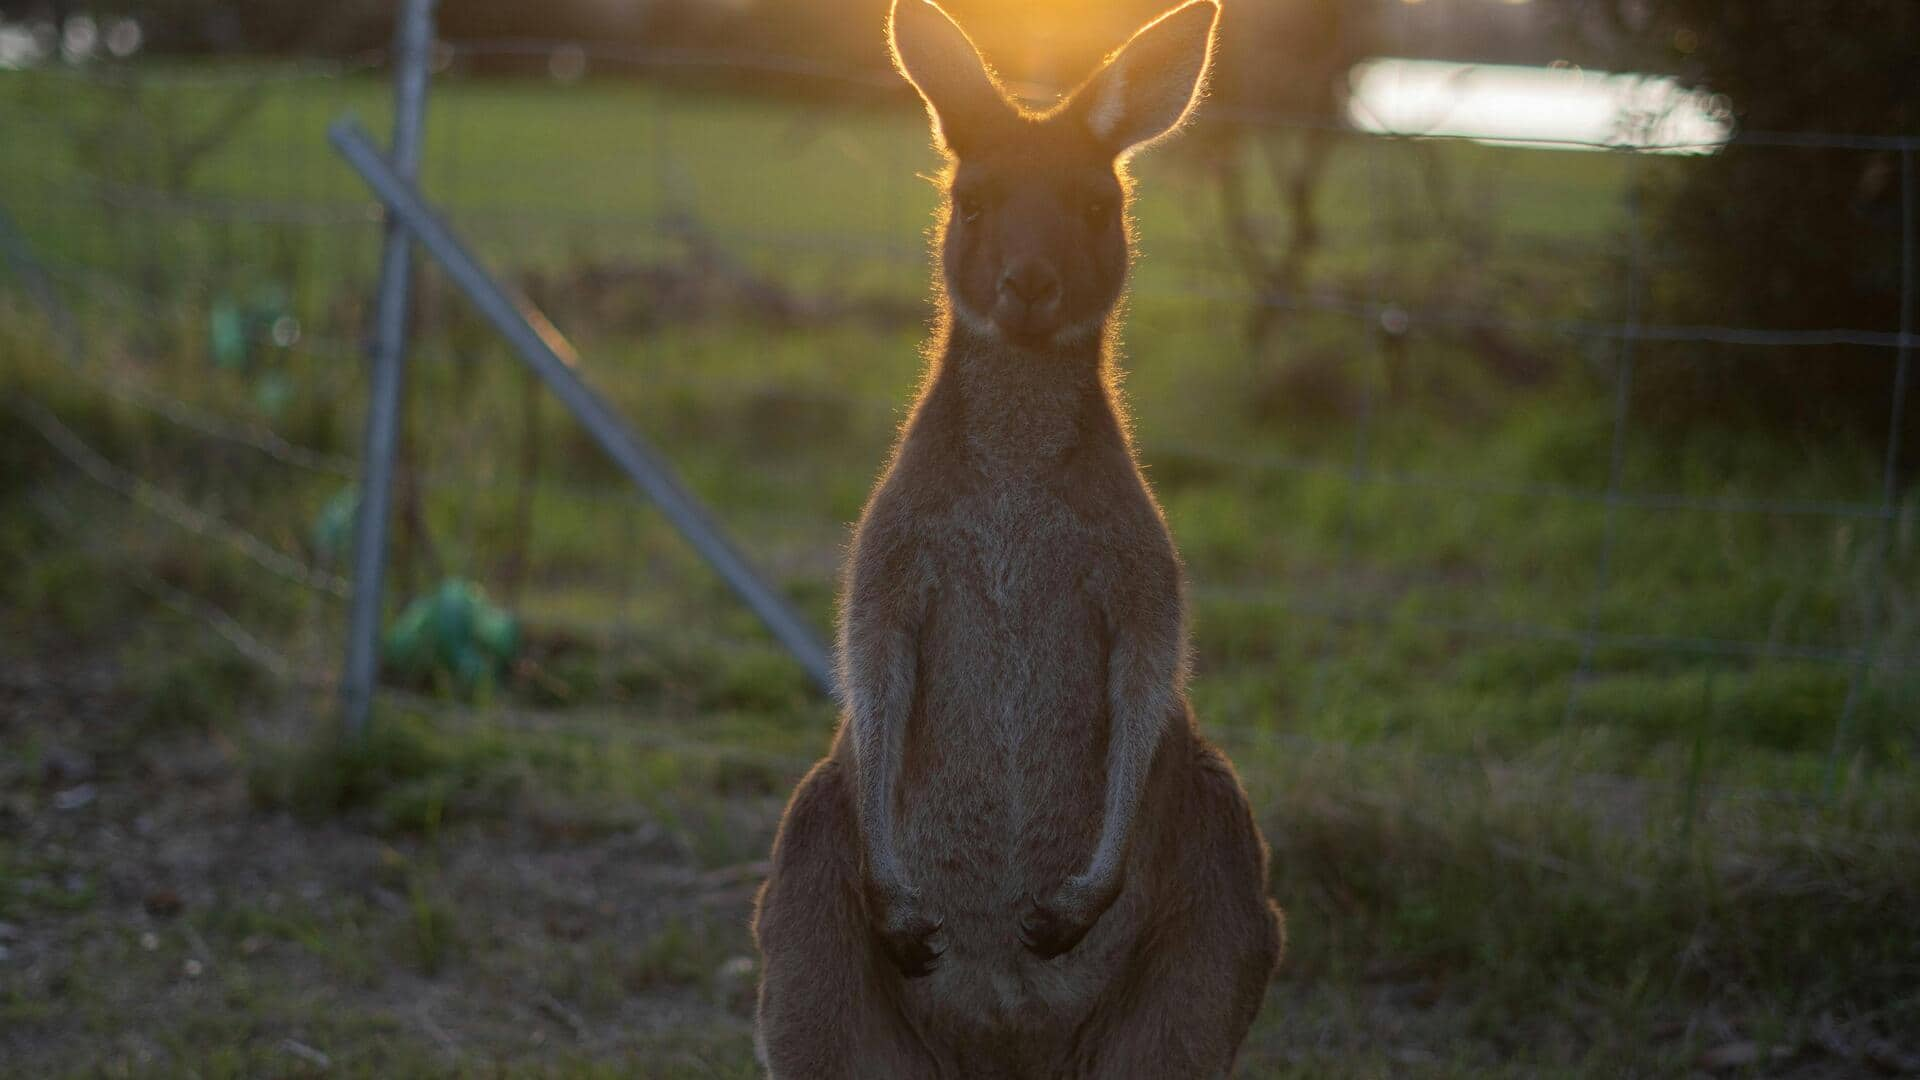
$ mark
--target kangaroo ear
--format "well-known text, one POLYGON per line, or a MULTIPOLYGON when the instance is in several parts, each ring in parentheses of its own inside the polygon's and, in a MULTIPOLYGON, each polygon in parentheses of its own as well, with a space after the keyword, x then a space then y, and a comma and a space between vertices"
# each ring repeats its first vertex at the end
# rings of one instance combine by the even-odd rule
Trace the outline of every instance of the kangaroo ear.
POLYGON ((1013 117, 1013 109, 972 42, 950 16, 930 0, 895 0, 888 24, 893 59, 902 74, 915 86, 927 104, 936 140, 956 155, 1003 119, 1013 117))
POLYGON ((1200 92, 1208 66, 1219 7, 1216 0, 1190 0, 1143 27, 1105 62, 1075 94, 1073 104, 1091 135, 1119 155, 1171 132, 1185 119, 1200 92))

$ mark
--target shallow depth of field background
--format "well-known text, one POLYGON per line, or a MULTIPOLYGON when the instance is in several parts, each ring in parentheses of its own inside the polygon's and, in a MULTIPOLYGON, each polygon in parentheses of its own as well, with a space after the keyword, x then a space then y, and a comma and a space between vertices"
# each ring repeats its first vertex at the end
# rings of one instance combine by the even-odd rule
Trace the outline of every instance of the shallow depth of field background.
MULTIPOLYGON (((1274 848, 1273 885, 1293 938, 1240 1075, 1852 1075, 1920 1071, 1920 498, 1912 249, 1920 107, 1890 72, 1911 71, 1920 28, 1900 5, 1757 4, 1748 22, 1701 3, 1229 1, 1219 85, 1191 131, 1139 162, 1139 262, 1123 343, 1138 446, 1188 566, 1201 725, 1235 756, 1274 848), (1670 73, 1725 97, 1739 137, 1711 155, 1598 152, 1361 134, 1343 93, 1350 65, 1381 55, 1670 73)), ((80 10, 0 5, 0 777, 0 1075, 752 1075, 749 912, 784 794, 831 738, 834 709, 430 264, 418 273, 380 697, 367 741, 342 739, 336 698, 381 215, 323 133, 345 111, 384 134, 391 109, 384 9, 363 4, 323 27, 269 5, 80 10)), ((585 378, 658 445, 760 569, 826 633, 846 537, 921 376, 935 169, 922 112, 883 67, 880 6, 682 4, 451 8, 429 101, 423 188, 489 264, 573 340, 585 378)), ((951 5, 1022 84, 1060 86, 1155 7, 1083 15, 986 2, 951 5)))

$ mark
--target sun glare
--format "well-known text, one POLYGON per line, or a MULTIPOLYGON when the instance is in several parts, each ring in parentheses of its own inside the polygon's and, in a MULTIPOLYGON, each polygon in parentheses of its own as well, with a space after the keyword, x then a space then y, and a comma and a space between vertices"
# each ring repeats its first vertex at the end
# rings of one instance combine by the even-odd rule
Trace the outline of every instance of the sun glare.
POLYGON ((1461 137, 1500 143, 1572 149, 1632 148, 1661 153, 1698 154, 1715 152, 1732 135, 1725 104, 1705 93, 1683 89, 1673 78, 1588 71, 1574 66, 1528 67, 1385 58, 1360 63, 1350 75, 1349 120, 1359 129, 1376 133, 1438 137, 1461 137))
POLYGON ((1143 18, 1158 10, 1150 4, 1109 4, 1086 0, 1057 0, 1039 5, 1026 0, 947 0, 941 4, 961 23, 1007 81, 1023 87, 1042 87, 1058 90, 1072 86, 1107 53, 1120 45, 1143 18))

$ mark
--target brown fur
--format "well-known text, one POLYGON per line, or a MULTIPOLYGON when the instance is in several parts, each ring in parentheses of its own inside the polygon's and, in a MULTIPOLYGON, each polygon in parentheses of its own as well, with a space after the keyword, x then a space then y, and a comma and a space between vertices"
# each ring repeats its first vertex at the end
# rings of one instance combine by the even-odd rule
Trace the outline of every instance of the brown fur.
POLYGON ((1267 851, 1230 763, 1198 733, 1184 690, 1187 644, 1180 567, 1161 513, 1136 465, 1115 383, 1112 327, 1130 256, 1124 213, 1126 154, 1180 124, 1202 80, 1216 7, 1196 0, 1145 29, 1057 110, 1036 115, 1009 104, 961 31, 926 0, 897 0, 893 26, 896 58, 929 103, 937 136, 954 158, 940 231, 943 310, 922 395, 857 530, 843 595, 840 656, 846 711, 831 752, 797 788, 780 830, 754 924, 765 963, 758 1022, 761 1051, 773 1077, 1207 1077, 1224 1075, 1260 1004, 1283 943, 1279 913, 1265 895, 1267 851))

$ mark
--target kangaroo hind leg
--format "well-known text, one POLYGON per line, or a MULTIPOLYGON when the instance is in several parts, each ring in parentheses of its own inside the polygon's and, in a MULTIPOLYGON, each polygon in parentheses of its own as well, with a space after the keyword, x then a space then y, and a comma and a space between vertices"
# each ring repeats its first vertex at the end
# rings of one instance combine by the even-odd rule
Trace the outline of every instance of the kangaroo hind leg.
POLYGON ((899 976, 883 969, 859 897, 859 851, 850 786, 842 765, 830 758, 819 763, 799 785, 785 813, 773 850, 771 871, 758 899, 753 930, 764 961, 755 1040, 773 1080, 832 1080, 883 1076, 910 1079, 933 1075, 930 1061, 902 1017, 885 980, 899 976))
POLYGON ((1181 797, 1180 829, 1162 839, 1161 863, 1167 875, 1158 887, 1148 944, 1097 1029, 1088 1077, 1151 1076, 1168 1080, 1196 1080, 1226 1076, 1258 1012, 1284 945, 1284 919, 1266 894, 1267 851, 1238 778, 1220 751, 1203 743, 1195 747, 1195 763, 1181 797))

